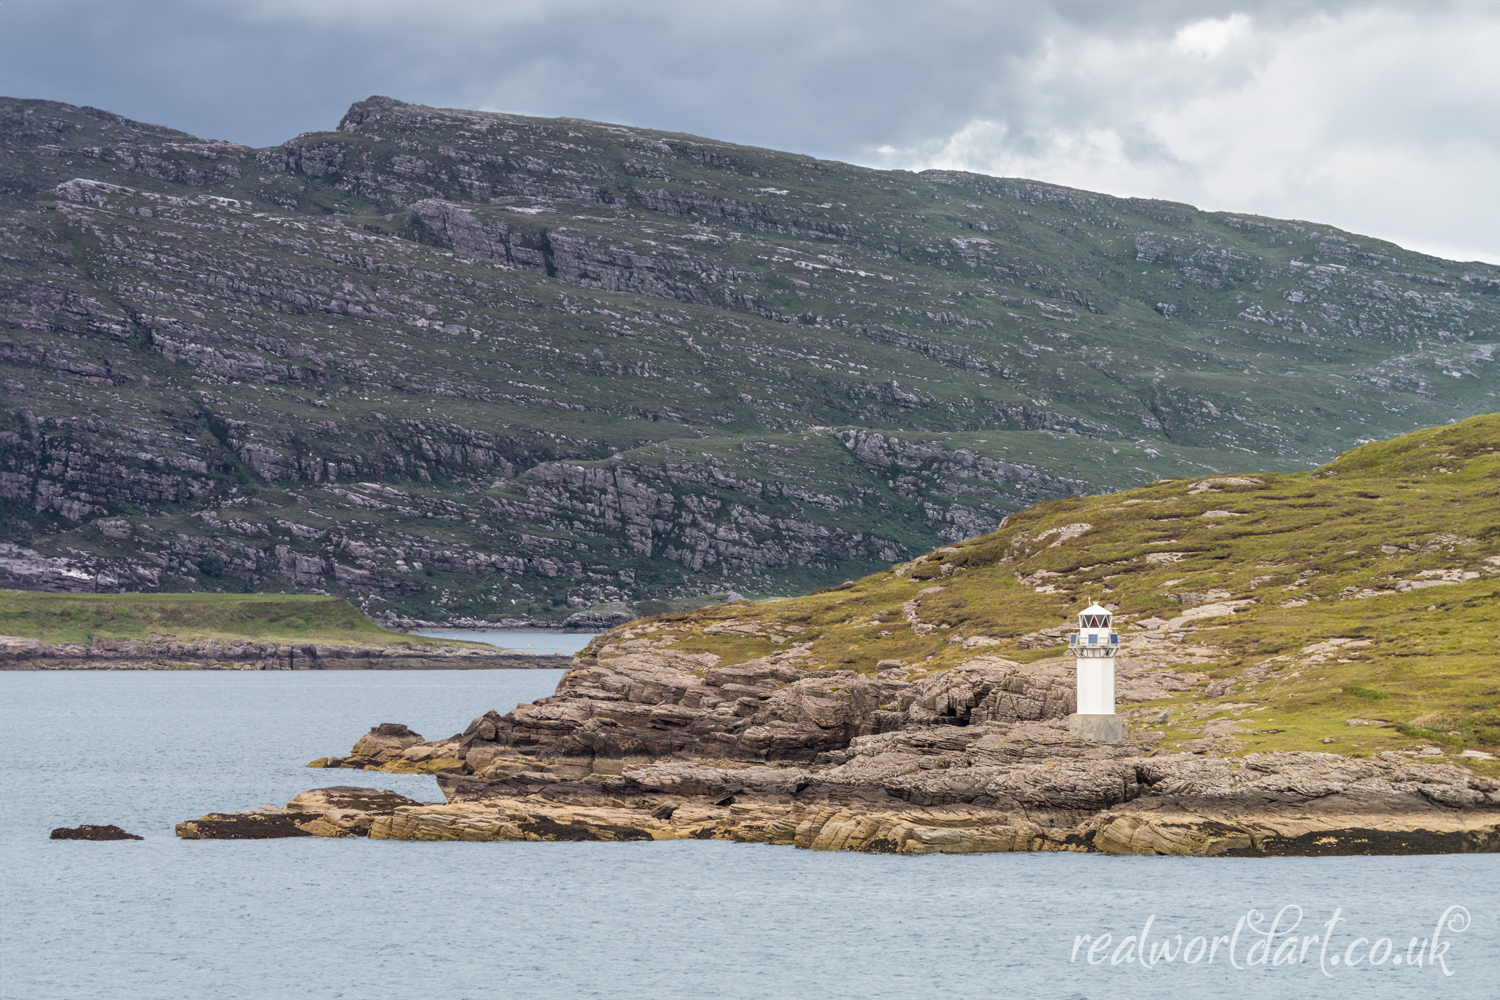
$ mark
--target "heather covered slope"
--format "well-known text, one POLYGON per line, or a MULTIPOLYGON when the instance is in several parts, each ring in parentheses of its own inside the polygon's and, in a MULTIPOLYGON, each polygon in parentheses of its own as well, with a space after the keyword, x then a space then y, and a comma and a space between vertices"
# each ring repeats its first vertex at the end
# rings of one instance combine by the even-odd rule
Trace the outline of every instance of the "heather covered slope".
POLYGON ((1500 268, 1439 261, 1321 226, 1245 217, 966 174, 881 172, 692 137, 602 124, 425 108, 376 97, 353 106, 339 128, 257 151, 47 101, 0 101, 0 362, 5 368, 2 581, 17 587, 325 591, 425 618, 563 615, 594 604, 724 591, 786 593, 835 582, 993 528, 1005 514, 1039 501, 1199 473, 1306 468, 1354 442, 1492 409, 1500 268))
POLYGON ((1500 415, 1492 414, 1354 449, 1312 473, 1174 479, 1111 495, 1050 501, 1011 516, 1001 530, 933 552, 843 587, 788 601, 726 605, 632 624, 596 640, 596 647, 632 635, 673 638, 673 650, 714 653, 730 664, 792 648, 806 655, 800 665, 874 673, 880 660, 899 660, 919 676, 984 656, 1027 662, 1066 655, 1060 628, 1092 597, 1114 608, 1124 640, 1119 670, 1133 729, 1164 732, 1164 745, 1227 753, 1273 750, 1319 750, 1354 756, 1427 744, 1496 750, 1500 739, 1500 415), (1166 668, 1184 681, 1176 692, 1123 681, 1166 668))

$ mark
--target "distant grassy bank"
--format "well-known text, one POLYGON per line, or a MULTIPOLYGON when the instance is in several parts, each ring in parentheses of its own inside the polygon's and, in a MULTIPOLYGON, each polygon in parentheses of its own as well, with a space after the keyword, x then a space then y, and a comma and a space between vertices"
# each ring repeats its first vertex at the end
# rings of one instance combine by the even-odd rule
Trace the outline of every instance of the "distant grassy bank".
MULTIPOLYGON (((381 646, 413 642, 412 636, 380 627, 342 599, 322 596, 201 594, 142 594, 134 593, 87 595, 0 590, 0 634, 38 639, 52 644, 92 642, 96 638, 148 640, 155 636, 184 642, 209 639, 381 646)), ((444 640, 445 645, 479 645, 444 640)))

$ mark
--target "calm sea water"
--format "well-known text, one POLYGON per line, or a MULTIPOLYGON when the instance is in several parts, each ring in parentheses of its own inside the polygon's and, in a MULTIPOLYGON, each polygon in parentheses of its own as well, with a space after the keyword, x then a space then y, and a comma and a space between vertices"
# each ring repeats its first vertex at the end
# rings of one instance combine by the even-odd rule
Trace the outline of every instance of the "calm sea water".
MULTIPOLYGON (((7 750, 0 791, 0 996, 7 998, 572 998, 1154 998, 1474 998, 1500 998, 1500 858, 1492 856, 1258 860, 1155 859, 1044 855, 909 858, 828 854, 716 842, 601 844, 421 844, 349 841, 182 842, 172 837, 172 824, 207 812, 284 802, 302 789, 336 783, 370 785, 429 800, 439 799, 432 777, 305 770, 306 760, 345 750, 378 721, 405 722, 432 739, 458 731, 475 715, 551 692, 558 671, 91 673, 0 673, 0 714, 7 750), (1312 943, 1304 962, 1245 966, 1260 938, 1241 928, 1233 969, 1221 944, 1212 962, 1124 963, 1148 918, 1147 943, 1229 936, 1250 908, 1266 913, 1261 930, 1289 904, 1304 908, 1298 938, 1317 933, 1338 910, 1331 953, 1312 943), (1468 929, 1442 931, 1444 965, 1406 966, 1410 938, 1430 939, 1438 917, 1452 906, 1467 907, 1468 929), (148 839, 120 844, 47 841, 52 826, 114 822, 148 839), (1383 958, 1383 937, 1404 963, 1368 966, 1370 946, 1383 958)), ((1288 954, 1278 933, 1270 959, 1288 954)))
POLYGON ((476 630, 424 630, 413 633, 429 637, 487 643, 518 651, 536 654, 548 654, 573 655, 583 649, 598 633, 590 632, 582 633, 535 630, 480 631, 476 630))

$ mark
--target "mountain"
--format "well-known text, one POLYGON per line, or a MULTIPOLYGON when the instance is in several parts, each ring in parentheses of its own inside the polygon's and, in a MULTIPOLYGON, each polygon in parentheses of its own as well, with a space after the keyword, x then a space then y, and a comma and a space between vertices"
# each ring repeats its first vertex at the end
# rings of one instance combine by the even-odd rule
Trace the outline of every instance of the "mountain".
POLYGON ((1439 260, 1329 228, 956 172, 880 171, 684 135, 597 123, 423 107, 378 97, 354 104, 338 127, 261 151, 53 102, 0 99, 0 360, 3 370, 0 584, 37 590, 304 590, 349 596, 368 610, 427 619, 563 618, 581 611, 631 615, 712 593, 786 594, 864 575, 937 546, 980 535, 1034 501, 1112 491, 1174 476, 1310 468, 1353 444, 1494 409, 1500 268, 1439 260))

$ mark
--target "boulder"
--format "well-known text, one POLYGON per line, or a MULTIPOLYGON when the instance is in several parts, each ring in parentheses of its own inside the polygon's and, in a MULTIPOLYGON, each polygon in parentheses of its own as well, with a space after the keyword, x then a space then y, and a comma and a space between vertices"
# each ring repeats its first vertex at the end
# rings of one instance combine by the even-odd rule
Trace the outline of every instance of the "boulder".
POLYGON ((393 723, 382 723, 373 727, 355 743, 351 752, 351 758, 362 763, 367 767, 377 767, 397 759, 409 748, 423 743, 423 737, 403 724, 393 723))

